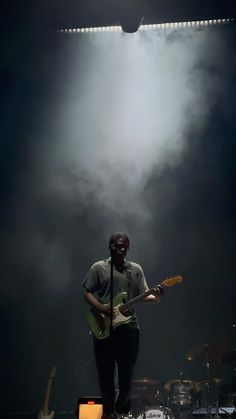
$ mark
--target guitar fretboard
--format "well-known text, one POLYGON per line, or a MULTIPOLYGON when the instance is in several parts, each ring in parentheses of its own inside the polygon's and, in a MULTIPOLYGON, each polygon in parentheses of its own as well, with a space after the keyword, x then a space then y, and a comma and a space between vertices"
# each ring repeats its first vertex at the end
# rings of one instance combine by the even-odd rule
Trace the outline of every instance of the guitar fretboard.
POLYGON ((125 308, 129 308, 136 304, 137 303, 141 301, 147 296, 153 293, 153 292, 155 288, 152 288, 143 293, 126 302, 124 305, 125 308))

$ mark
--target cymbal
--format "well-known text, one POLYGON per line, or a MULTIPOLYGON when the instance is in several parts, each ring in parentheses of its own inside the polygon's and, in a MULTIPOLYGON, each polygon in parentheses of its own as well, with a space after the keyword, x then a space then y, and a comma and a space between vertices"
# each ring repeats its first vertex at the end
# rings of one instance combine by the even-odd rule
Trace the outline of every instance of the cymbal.
POLYGON ((158 385, 160 384, 158 380, 154 379, 152 379, 145 377, 146 378, 138 379, 133 380, 133 383, 139 385, 145 385, 143 386, 148 385, 146 386, 151 385, 158 385))
POLYGON ((231 345, 225 343, 213 344, 205 343, 193 349, 186 354, 186 359, 189 361, 202 361, 214 363, 228 362, 232 362, 233 359, 236 359, 236 352, 235 348, 231 345))
POLYGON ((204 380, 198 383, 202 386, 205 386, 211 384, 218 385, 223 385, 221 384, 225 382, 226 381, 222 378, 218 377, 214 377, 210 379, 210 384, 209 381, 208 380, 204 380))

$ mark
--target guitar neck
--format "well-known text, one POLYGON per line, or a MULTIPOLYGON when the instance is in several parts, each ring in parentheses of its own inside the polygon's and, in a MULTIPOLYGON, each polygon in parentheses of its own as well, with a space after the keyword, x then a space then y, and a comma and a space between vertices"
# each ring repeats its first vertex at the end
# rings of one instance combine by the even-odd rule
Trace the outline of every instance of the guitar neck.
POLYGON ((57 368, 55 365, 50 373, 47 384, 47 386, 44 399, 43 408, 43 415, 48 415, 49 413, 49 400, 52 384, 53 378, 54 378, 56 374, 56 370, 57 368))
POLYGON ((137 303, 141 301, 146 297, 151 294, 152 294, 155 289, 155 287, 152 288, 141 294, 135 297, 124 304, 124 305, 125 308, 129 308, 136 304, 137 303))
POLYGON ((165 288, 169 288, 173 286, 178 283, 181 283, 183 279, 181 275, 177 275, 175 276, 166 278, 166 279, 161 282, 161 283, 141 294, 126 302, 124 305, 125 308, 129 308, 141 301, 147 296, 151 294, 156 291, 156 289, 159 285, 165 288))
POLYGON ((51 389, 52 383, 52 379, 49 378, 46 391, 43 405, 43 413, 44 415, 48 415, 49 411, 49 400, 51 389))

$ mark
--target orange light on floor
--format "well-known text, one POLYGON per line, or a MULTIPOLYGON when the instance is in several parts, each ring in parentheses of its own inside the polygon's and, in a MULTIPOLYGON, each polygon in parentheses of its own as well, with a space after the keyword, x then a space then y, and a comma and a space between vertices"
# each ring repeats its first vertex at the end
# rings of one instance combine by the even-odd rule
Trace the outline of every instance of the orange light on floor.
POLYGON ((102 415, 103 411, 103 408, 102 399, 97 397, 93 398, 89 397, 90 398, 83 397, 78 400, 78 405, 76 413, 77 413, 77 418, 80 419, 100 419, 102 415))

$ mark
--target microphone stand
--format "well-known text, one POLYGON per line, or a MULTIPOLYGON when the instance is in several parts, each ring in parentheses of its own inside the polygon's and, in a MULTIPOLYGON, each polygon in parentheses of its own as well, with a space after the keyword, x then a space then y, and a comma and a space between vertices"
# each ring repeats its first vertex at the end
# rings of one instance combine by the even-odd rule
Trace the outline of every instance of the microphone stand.
POLYGON ((114 268, 113 257, 114 249, 113 246, 110 250, 111 261, 110 266, 110 328, 109 326, 110 332, 110 336, 112 336, 113 330, 113 295, 114 293, 113 288, 114 290, 113 283, 113 272, 114 268))

